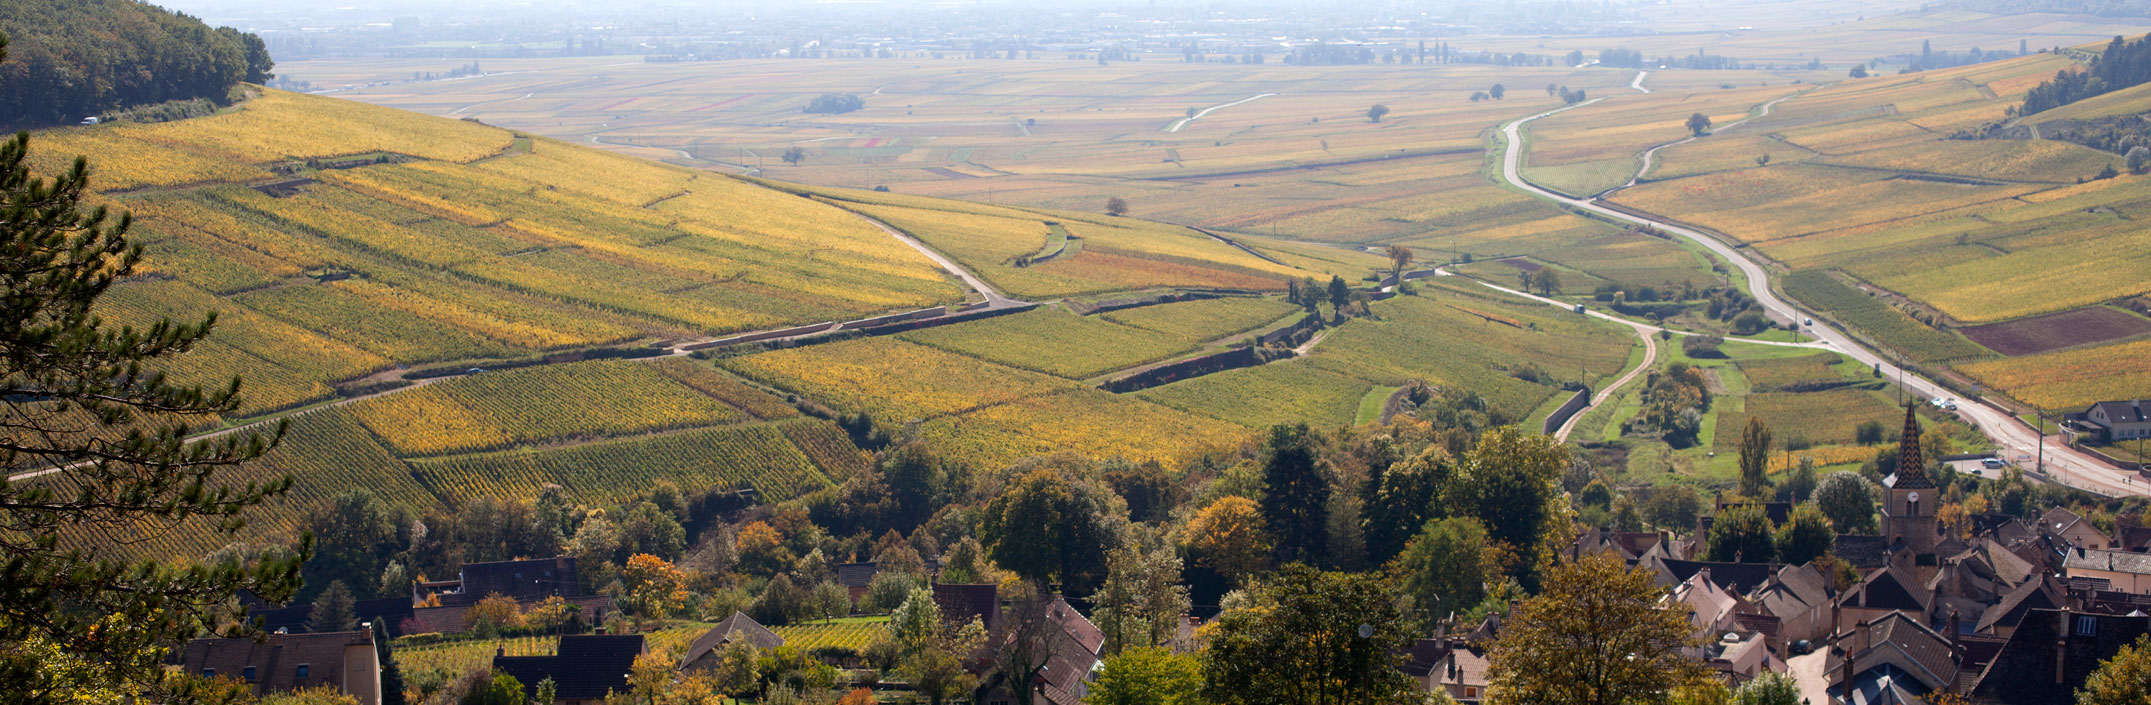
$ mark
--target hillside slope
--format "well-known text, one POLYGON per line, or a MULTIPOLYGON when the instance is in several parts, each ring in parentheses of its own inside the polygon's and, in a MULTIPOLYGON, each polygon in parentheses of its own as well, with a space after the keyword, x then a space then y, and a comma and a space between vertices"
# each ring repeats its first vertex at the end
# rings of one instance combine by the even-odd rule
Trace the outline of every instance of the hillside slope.
MULTIPOLYGON (((838 427, 708 364, 675 356, 653 361, 575 359, 644 355, 736 333, 956 304, 975 294, 929 257, 860 214, 870 210, 1023 296, 1179 288, 1283 289, 1288 279, 1342 274, 1358 280, 1379 258, 1362 252, 1294 253, 1288 245, 1263 245, 1305 266, 1287 265, 1191 230, 1143 221, 994 208, 917 197, 864 205, 876 193, 800 192, 528 136, 479 124, 285 92, 263 91, 233 112, 185 121, 52 129, 33 137, 32 168, 53 174, 82 154, 92 163, 94 202, 130 212, 147 260, 100 302, 100 315, 123 325, 220 313, 212 339, 166 365, 183 382, 209 384, 240 376, 245 404, 227 424, 294 411, 292 436, 269 457, 226 478, 237 484, 294 473, 297 489, 262 509, 253 537, 288 537, 309 512, 340 492, 361 488, 418 511, 559 485, 582 501, 610 502, 664 481, 693 489, 750 489, 767 502, 787 499, 843 481, 867 458, 838 427), (1015 260, 1043 249, 1054 232, 1090 240, 1033 267, 1015 260)), ((193 524, 119 540, 141 555, 211 551, 232 538, 193 524)), ((1242 429, 1127 399, 1185 437, 1235 443, 1242 429)), ((1278 317, 1271 307, 1226 333, 1278 317)))

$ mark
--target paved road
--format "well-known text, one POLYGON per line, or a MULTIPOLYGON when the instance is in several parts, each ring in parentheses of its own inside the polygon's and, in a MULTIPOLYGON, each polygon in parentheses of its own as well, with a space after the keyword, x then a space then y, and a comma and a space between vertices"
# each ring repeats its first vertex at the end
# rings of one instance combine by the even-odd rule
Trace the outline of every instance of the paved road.
POLYGON ((1205 108, 1191 116, 1179 119, 1170 124, 1163 132, 1170 133, 1177 133, 1188 124, 1205 116, 1214 111, 1247 103, 1267 97, 1278 95, 1275 93, 1264 93, 1248 98, 1233 102, 1205 108))
MULTIPOLYGON (((1501 174, 1504 181, 1539 197, 1621 222, 1646 225, 1696 242, 1743 272, 1752 295, 1771 317, 1780 322, 1804 320, 1803 312, 1770 288, 1770 272, 1737 250, 1716 238, 1690 228, 1601 206, 1595 198, 1577 199, 1535 186, 1519 175, 1522 152, 1521 128, 1530 122, 1603 100, 1593 99, 1506 123, 1501 130, 1505 143, 1501 174)), ((2135 473, 2118 470, 2060 445, 2056 439, 2048 438, 2045 451, 2045 468, 2052 478, 2075 487, 2113 495, 2151 495, 2151 487, 2131 481, 2135 473)), ((1884 355, 1861 344, 1842 331, 1826 325, 1802 326, 1826 346, 1890 377, 1903 379, 1903 386, 1917 398, 1948 397, 1956 394, 1925 378, 1899 368, 1884 355)), ((1987 403, 1960 402, 1957 415, 1985 433, 2007 457, 2036 454, 2040 441, 2038 432, 2009 413, 1987 403)))
POLYGON ((1789 675, 1794 679, 1805 702, 1811 705, 1825 705, 1831 702, 1827 694, 1828 680, 1824 672, 1827 662, 1827 647, 1819 646, 1813 652, 1788 659, 1789 675))

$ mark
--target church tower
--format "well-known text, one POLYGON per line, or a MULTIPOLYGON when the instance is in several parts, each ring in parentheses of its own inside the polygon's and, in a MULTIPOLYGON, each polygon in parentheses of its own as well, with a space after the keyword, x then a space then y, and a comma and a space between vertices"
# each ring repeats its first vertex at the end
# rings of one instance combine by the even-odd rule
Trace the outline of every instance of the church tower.
POLYGON ((1887 498, 1883 507, 1884 531, 1892 547, 1901 546, 1917 556, 1930 556, 1934 551, 1938 536, 1938 526, 1935 512, 1940 499, 1934 485, 1925 472, 1925 462, 1920 444, 1921 429, 1911 405, 1907 405, 1904 426, 1901 436, 1897 471, 1887 482, 1887 498))

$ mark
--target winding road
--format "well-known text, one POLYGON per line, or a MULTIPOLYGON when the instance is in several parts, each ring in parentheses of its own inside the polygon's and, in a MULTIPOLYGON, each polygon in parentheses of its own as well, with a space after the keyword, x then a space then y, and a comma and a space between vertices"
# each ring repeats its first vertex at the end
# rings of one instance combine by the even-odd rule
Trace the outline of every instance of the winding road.
MULTIPOLYGON (((1598 197, 1577 199, 1532 184, 1519 174, 1524 151, 1521 130, 1534 121, 1604 100, 1594 99, 1508 122, 1500 130, 1504 143, 1501 180, 1534 196, 1615 221, 1649 226, 1697 243, 1744 273, 1751 295, 1775 321, 1784 322, 1802 320, 1801 309, 1780 296, 1770 286, 1771 272, 1719 239, 1684 226, 1600 205, 1598 197)), ((2045 443, 2043 472, 2049 477, 2066 485, 2110 495, 2151 495, 2151 487, 2134 481, 2135 474, 2114 468, 2064 446, 2055 438, 2045 443)), ((1972 424, 1993 441, 2003 457, 2012 460, 2040 457, 2041 434, 2008 412, 1985 402, 1960 401, 1956 415, 1972 424)), ((1953 397, 1955 393, 1930 380, 1896 366, 1885 355, 1867 347, 1843 331, 1828 325, 1803 326, 1820 344, 1901 381, 1902 386, 1917 398, 1953 397)))

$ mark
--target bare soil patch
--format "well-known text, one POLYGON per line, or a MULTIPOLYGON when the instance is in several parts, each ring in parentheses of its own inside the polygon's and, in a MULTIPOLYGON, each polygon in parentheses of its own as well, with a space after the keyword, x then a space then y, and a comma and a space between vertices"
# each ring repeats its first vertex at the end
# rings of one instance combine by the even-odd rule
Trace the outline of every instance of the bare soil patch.
POLYGON ((2094 306, 2080 309, 1960 329, 1968 338, 1999 353, 2010 356, 2028 355, 2060 349, 2100 343, 2151 333, 2151 320, 2105 306, 2094 306))

